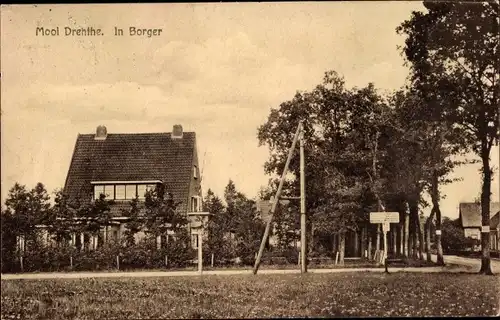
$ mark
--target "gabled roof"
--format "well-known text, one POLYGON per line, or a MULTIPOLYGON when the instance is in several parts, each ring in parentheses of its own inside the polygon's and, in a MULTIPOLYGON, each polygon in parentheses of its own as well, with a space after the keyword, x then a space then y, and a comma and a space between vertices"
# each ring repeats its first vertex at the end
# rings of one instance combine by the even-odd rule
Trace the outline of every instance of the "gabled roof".
POLYGON ((490 228, 493 229, 497 229, 499 225, 500 212, 498 212, 491 218, 490 223, 490 228))
POLYGON ((89 201, 92 196, 92 181, 135 181, 160 180, 166 184, 167 191, 172 193, 176 201, 187 201, 192 172, 193 159, 196 146, 196 137, 194 132, 184 132, 182 138, 171 138, 171 133, 108 134, 104 140, 96 140, 94 134, 79 134, 75 146, 64 189, 72 200, 89 201))
MULTIPOLYGON (((263 220, 266 224, 271 217, 271 216, 270 212, 272 208, 273 200, 274 202, 274 197, 270 200, 258 200, 256 203, 256 208, 258 213, 259 211, 262 220, 263 220)), ((289 200, 280 200, 279 202, 281 205, 285 205, 289 204, 289 200)))
MULTIPOLYGON (((480 228, 482 224, 481 221, 481 207, 480 203, 460 203, 459 208, 459 213, 463 229, 464 228, 480 228)), ((490 202, 490 217, 493 217, 490 221, 490 228, 493 221, 494 217, 500 210, 500 202, 490 202)))

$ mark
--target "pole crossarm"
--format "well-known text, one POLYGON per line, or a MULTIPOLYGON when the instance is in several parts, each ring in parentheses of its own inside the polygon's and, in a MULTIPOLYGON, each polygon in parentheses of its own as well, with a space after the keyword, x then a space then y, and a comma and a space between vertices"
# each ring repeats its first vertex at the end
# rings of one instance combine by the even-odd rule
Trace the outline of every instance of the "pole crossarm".
POLYGON ((301 198, 300 196, 296 197, 289 197, 283 196, 285 197, 280 197, 280 200, 300 200, 301 198))
POLYGON ((273 202, 271 208, 270 213, 270 217, 266 224, 266 226, 262 240, 253 270, 253 274, 256 274, 260 265, 261 260, 262 256, 269 234, 271 225, 277 205, 279 201, 285 179, 294 151, 296 147, 297 141, 302 131, 302 121, 300 121, 293 139, 292 145, 289 151, 288 155, 282 175, 280 181, 275 197, 276 201, 273 202))

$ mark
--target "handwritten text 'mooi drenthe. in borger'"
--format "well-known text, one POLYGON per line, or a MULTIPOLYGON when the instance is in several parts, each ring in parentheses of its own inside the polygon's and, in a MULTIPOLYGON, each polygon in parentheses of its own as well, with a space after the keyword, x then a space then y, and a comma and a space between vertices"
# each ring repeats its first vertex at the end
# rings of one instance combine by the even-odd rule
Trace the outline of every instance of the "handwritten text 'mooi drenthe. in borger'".
MULTIPOLYGON (((82 28, 75 28, 64 26, 66 27, 53 27, 49 28, 45 27, 36 27, 35 32, 36 36, 103 36, 104 32, 99 28, 90 27, 82 28)), ((114 27, 114 32, 111 34, 114 36, 122 36, 126 35, 130 36, 134 36, 151 37, 160 36, 163 30, 159 28, 150 28, 130 27, 127 29, 128 33, 127 34, 123 28, 114 27)))

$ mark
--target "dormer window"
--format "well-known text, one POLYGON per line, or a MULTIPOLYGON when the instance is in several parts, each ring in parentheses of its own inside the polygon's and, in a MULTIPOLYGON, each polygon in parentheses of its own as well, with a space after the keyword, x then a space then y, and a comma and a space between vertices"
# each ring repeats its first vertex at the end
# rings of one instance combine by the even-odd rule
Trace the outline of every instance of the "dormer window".
POLYGON ((107 181, 91 182, 93 185, 93 197, 95 200, 99 199, 100 195, 104 194, 108 200, 130 200, 134 199, 138 196, 139 199, 145 199, 145 195, 147 191, 154 190, 157 184, 162 182, 155 180, 153 181, 107 181))
POLYGON ((196 180, 198 178, 197 173, 197 166, 193 166, 193 176, 196 180))

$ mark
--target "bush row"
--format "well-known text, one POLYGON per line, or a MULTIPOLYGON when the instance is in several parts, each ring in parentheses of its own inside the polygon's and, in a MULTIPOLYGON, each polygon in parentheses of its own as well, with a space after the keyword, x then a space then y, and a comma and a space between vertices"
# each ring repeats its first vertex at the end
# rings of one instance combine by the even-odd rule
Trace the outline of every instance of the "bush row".
MULTIPOLYGON (((93 250, 79 250, 72 246, 58 247, 52 247, 35 244, 29 246, 21 257, 17 254, 2 256, 2 272, 43 272, 76 271, 128 270, 139 269, 164 269, 183 268, 191 266, 195 267, 194 263, 197 261, 197 250, 192 248, 188 245, 178 242, 173 242, 164 248, 159 249, 154 242, 143 241, 137 244, 125 247, 119 244, 108 244, 93 250)), ((215 254, 212 257, 212 252, 209 248, 205 248, 203 258, 205 266, 225 266, 238 264, 251 265, 255 262, 255 252, 242 257, 229 259, 223 256, 215 254)), ((294 248, 286 250, 265 251, 262 260, 262 264, 297 264, 298 250, 294 248)))
POLYGON ((155 243, 142 242, 135 245, 124 247, 117 244, 112 244, 100 247, 95 250, 78 250, 73 247, 60 247, 32 246, 23 253, 22 258, 18 255, 6 257, 8 259, 2 259, 2 272, 36 272, 75 271, 91 271, 121 269, 119 270, 136 269, 181 268, 189 265, 195 256, 194 250, 190 247, 175 243, 165 248, 157 249, 155 243))

